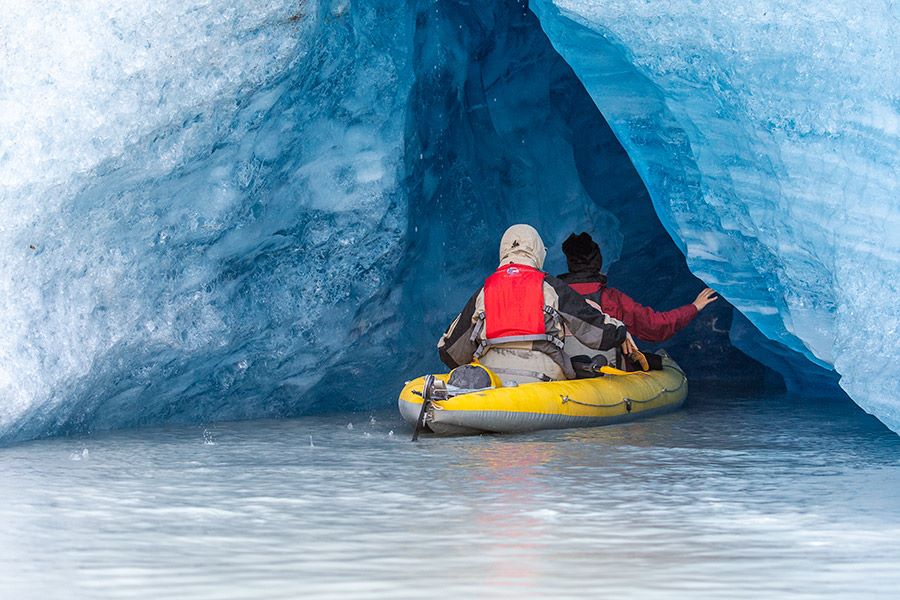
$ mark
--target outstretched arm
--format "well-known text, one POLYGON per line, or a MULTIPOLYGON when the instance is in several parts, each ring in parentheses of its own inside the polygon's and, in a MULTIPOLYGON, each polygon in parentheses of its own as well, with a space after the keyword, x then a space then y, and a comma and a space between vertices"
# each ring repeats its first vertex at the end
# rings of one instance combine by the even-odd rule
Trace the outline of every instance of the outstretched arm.
POLYGON ((716 299, 713 291, 708 289, 703 291, 694 302, 672 310, 661 312, 639 304, 626 294, 614 288, 607 288, 604 292, 603 298, 604 304, 614 303, 619 307, 617 311, 631 334, 639 339, 651 342, 661 342, 670 338, 690 323, 696 316, 701 309, 716 299))

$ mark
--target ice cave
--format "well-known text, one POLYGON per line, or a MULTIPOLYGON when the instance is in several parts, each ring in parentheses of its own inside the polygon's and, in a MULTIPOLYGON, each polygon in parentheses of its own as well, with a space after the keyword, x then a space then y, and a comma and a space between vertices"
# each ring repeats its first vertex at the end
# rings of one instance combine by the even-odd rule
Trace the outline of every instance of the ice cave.
POLYGON ((645 304, 667 308, 688 302, 707 284, 725 298, 665 346, 697 385, 786 388, 823 401, 845 394, 895 431, 900 431, 900 368, 895 358, 900 322, 900 91, 895 35, 900 9, 888 0, 867 2, 865 16, 845 2, 562 0, 478 2, 459 0, 237 0, 148 3, 96 0, 87 6, 38 0, 6 7, 0 26, 5 55, 0 70, 0 442, 163 423, 199 423, 392 406, 404 377, 439 368, 434 342, 495 262, 500 233, 513 222, 532 223, 550 248, 547 271, 566 270, 559 244, 573 231, 589 231, 602 241, 610 280, 645 304))

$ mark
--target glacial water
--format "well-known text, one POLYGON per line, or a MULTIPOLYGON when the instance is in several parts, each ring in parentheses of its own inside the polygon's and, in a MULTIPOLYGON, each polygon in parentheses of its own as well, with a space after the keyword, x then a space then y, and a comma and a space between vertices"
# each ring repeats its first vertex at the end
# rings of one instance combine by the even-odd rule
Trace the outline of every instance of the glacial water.
POLYGON ((131 430, 92 436, 31 442, 0 449, 0 598, 223 598, 376 597, 855 598, 895 597, 900 579, 900 437, 848 401, 810 402, 783 396, 723 397, 693 393, 686 408, 675 414, 619 426, 518 435, 409 440, 409 430, 392 412, 131 430))

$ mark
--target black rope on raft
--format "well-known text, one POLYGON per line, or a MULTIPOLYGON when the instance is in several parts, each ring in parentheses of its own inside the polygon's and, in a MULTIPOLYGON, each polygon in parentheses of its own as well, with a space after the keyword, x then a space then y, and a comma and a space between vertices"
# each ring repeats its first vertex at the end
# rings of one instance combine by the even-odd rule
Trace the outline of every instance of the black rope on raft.
POLYGON ((686 376, 680 369, 667 365, 663 368, 674 370, 681 374, 682 378, 680 384, 674 388, 664 388, 652 397, 641 400, 626 398, 616 403, 608 404, 604 404, 588 403, 575 400, 563 394, 561 398, 563 404, 572 403, 579 405, 592 407, 611 408, 625 404, 627 412, 631 412, 631 407, 633 403, 643 404, 652 402, 664 394, 669 393, 676 392, 682 389, 687 382, 686 376))

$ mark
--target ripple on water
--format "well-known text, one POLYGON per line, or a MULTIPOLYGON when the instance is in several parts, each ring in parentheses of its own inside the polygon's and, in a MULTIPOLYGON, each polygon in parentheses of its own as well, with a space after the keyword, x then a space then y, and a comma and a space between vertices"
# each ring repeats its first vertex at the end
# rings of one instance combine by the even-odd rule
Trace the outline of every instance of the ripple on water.
POLYGON ((423 595, 496 597, 601 595, 628 598, 889 597, 900 582, 900 438, 854 407, 771 398, 707 399, 673 415, 620 426, 519 435, 443 439, 427 437, 411 445, 406 429, 393 413, 221 424, 203 429, 185 427, 128 431, 89 438, 48 440, 0 450, 0 596, 20 598, 294 598, 304 596, 412 598, 423 595))

